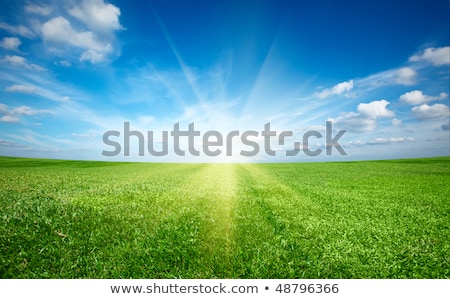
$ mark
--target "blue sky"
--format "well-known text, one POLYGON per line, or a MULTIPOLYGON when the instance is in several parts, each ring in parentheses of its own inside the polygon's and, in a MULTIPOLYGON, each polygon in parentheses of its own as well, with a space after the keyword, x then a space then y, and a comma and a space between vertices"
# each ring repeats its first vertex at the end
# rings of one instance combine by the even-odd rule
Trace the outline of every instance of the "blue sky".
MULTIPOLYGON (((418 1, 112 1, 95 0, 12 1, 3 1, 0 16, 0 155, 95 160, 212 162, 231 161, 315 161, 405 158, 449 155, 450 2, 446 0, 418 1), (101 152, 112 148, 102 142, 103 134, 112 129, 123 133, 125 121, 134 129, 142 132, 155 131, 155 147, 161 146, 161 131, 172 131, 175 122, 185 131, 193 121, 198 131, 217 130, 225 136, 230 131, 262 130, 269 121, 273 131, 293 131, 293 136, 282 145, 276 144, 278 136, 273 137, 272 145, 277 154, 272 157, 264 153, 251 158, 242 157, 238 151, 249 147, 234 139, 232 157, 177 156, 170 152, 166 157, 138 156, 137 138, 132 138, 131 156, 104 157, 101 152), (332 155, 307 156, 301 152, 295 157, 286 157, 285 152, 308 131, 315 130, 324 135, 326 120, 332 121, 334 131, 347 130, 339 142, 348 154, 343 156, 334 150, 332 155)), ((313 149, 324 149, 326 139, 311 137, 309 146, 313 149)), ((201 150, 203 138, 196 138, 195 147, 201 150)), ((262 146, 263 138, 259 136, 252 140, 262 146)), ((123 144, 122 135, 114 141, 123 144)))

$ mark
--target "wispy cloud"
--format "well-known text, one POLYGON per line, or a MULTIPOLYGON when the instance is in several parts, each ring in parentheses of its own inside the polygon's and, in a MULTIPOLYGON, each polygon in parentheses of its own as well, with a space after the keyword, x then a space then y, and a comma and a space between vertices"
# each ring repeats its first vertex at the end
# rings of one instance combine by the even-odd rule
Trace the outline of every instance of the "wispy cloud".
POLYGON ((15 142, 6 140, 0 139, 0 147, 20 147, 21 145, 15 142))
POLYGON ((36 14, 44 16, 48 16, 53 10, 52 6, 48 5, 28 4, 30 5, 26 5, 24 9, 28 13, 36 14))
POLYGON ((8 82, 12 85, 7 86, 4 90, 11 93, 23 93, 34 94, 54 102, 67 102, 71 100, 71 95, 74 98, 87 98, 87 95, 71 85, 66 83, 63 83, 54 78, 50 72, 41 72, 27 71, 25 72, 15 69, 11 71, 7 69, 2 70, 0 67, 0 76, 5 80, 3 81, 8 82))
POLYGON ((409 67, 404 67, 399 69, 395 72, 395 73, 393 77, 395 83, 405 85, 412 85, 416 83, 417 72, 413 69, 409 67))
POLYGON ((354 85, 354 81, 350 80, 345 82, 339 83, 332 87, 333 88, 323 90, 323 91, 316 93, 316 95, 319 99, 323 99, 333 95, 340 95, 353 89, 354 85))
POLYGON ((97 134, 91 133, 73 133, 70 135, 74 137, 86 139, 93 140, 98 137, 97 134))
POLYGON ((36 64, 28 63, 27 61, 24 57, 15 55, 7 55, 4 59, 0 59, 0 63, 12 66, 34 71, 43 71, 46 69, 36 64))
POLYGON ((355 80, 355 84, 361 89, 367 91, 371 91, 375 89, 395 85, 414 85, 417 81, 417 72, 413 68, 409 67, 399 67, 401 68, 396 68, 369 75, 369 76, 355 80))
POLYGON ((441 118, 449 117, 449 108, 447 105, 441 104, 435 104, 430 106, 426 104, 422 104, 422 105, 414 107, 411 109, 413 116, 420 120, 438 119, 441 118))
POLYGON ((412 105, 418 105, 437 100, 441 100, 446 99, 448 95, 446 93, 442 93, 438 96, 431 96, 423 94, 423 92, 419 90, 415 90, 413 91, 407 92, 401 95, 399 99, 401 100, 399 101, 412 105))
POLYGON ((0 121, 3 122, 14 123, 19 122, 21 117, 24 116, 29 116, 41 114, 52 114, 53 112, 54 111, 48 110, 40 110, 31 108, 28 106, 21 106, 14 108, 8 108, 8 106, 4 104, 0 103, 0 121))
POLYGON ((393 137, 385 138, 379 137, 381 138, 376 138, 373 140, 368 142, 368 144, 381 144, 398 143, 409 142, 413 142, 416 140, 412 137, 405 137, 407 138, 401 137, 393 137))
POLYGON ((348 129, 350 131, 359 132, 363 132, 372 131, 376 129, 377 125, 377 119, 381 117, 392 117, 396 114, 392 111, 387 109, 386 106, 390 103, 383 99, 384 100, 373 101, 369 103, 360 103, 357 108, 357 112, 345 112, 336 118, 330 118, 329 120, 333 121, 333 122, 336 127, 348 129))
POLYGON ((35 150, 57 150, 62 147, 73 146, 77 143, 75 141, 67 138, 59 138, 38 133, 28 129, 21 129, 19 134, 9 134, 10 139, 17 141, 31 147, 35 150))
POLYGON ((27 27, 23 25, 18 25, 16 26, 10 25, 6 23, 0 22, 0 29, 2 29, 13 35, 17 35, 28 38, 33 38, 37 35, 33 32, 27 27))
POLYGON ((36 87, 32 86, 20 85, 13 85, 5 88, 5 91, 10 92, 15 92, 31 94, 36 93, 37 91, 36 87))
POLYGON ((371 131, 375 130, 376 126, 376 118, 369 118, 359 113, 351 112, 343 112, 336 118, 330 118, 334 125, 339 128, 344 128, 350 131, 357 132, 364 132, 371 131))
POLYGON ((414 55, 409 58, 409 61, 414 62, 422 61, 431 63, 435 66, 439 66, 446 65, 450 64, 450 46, 445 46, 447 47, 433 48, 428 48, 419 54, 414 55))
POLYGON ((4 37, 0 42, 0 47, 5 48, 3 49, 14 51, 19 51, 18 47, 21 45, 21 42, 19 38, 15 37, 4 37))
POLYGON ((393 126, 397 126, 397 127, 402 125, 402 121, 400 119, 394 118, 391 122, 393 126))
POLYGON ((416 142, 415 138, 411 137, 377 137, 379 138, 375 138, 368 141, 360 141, 362 140, 350 141, 345 144, 345 145, 351 147, 357 146, 376 145, 377 145, 397 143, 416 142))

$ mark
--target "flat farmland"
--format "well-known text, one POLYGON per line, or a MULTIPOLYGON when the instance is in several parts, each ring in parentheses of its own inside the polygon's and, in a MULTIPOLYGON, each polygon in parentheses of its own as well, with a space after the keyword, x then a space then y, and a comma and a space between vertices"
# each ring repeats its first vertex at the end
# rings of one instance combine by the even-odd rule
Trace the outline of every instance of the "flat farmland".
POLYGON ((259 164, 183 164, 71 161, 0 157, 0 278, 450 278, 450 157, 380 161, 259 164))

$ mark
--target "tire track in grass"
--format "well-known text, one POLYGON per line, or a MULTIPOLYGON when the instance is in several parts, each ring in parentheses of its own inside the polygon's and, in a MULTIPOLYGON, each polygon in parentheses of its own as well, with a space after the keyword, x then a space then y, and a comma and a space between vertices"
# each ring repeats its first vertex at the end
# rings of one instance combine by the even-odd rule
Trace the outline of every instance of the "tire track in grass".
POLYGON ((234 213, 236 198, 236 181, 234 165, 228 164, 209 164, 190 178, 186 185, 186 191, 187 199, 191 204, 191 209, 202 219, 200 236, 202 245, 202 256, 205 267, 203 275, 208 278, 215 277, 230 277, 230 271, 232 268, 234 230, 235 226, 234 219, 234 213))
POLYGON ((247 177, 247 187, 249 187, 252 194, 263 212, 269 223, 273 226, 274 232, 278 233, 294 224, 305 224, 306 220, 315 216, 320 213, 319 208, 307 195, 301 194, 297 191, 278 179, 275 175, 262 166, 255 164, 245 164, 240 166, 243 171, 242 175, 247 177), (252 183, 248 184, 249 180, 252 183))
POLYGON ((244 164, 238 166, 239 188, 239 197, 237 217, 238 226, 236 230, 237 244, 239 248, 237 249, 236 264, 238 276, 248 278, 286 278, 303 277, 309 267, 314 261, 310 255, 309 240, 312 236, 308 233, 308 219, 314 218, 318 211, 315 204, 279 180, 262 166, 254 164, 244 164))

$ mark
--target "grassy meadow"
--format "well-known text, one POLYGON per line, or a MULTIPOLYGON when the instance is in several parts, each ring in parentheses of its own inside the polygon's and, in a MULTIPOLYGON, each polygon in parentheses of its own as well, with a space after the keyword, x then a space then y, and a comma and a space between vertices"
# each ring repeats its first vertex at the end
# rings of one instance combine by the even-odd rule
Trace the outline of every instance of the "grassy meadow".
POLYGON ((450 278, 450 157, 405 160, 320 163, 256 164, 182 164, 69 161, 0 157, 0 278, 450 278))

